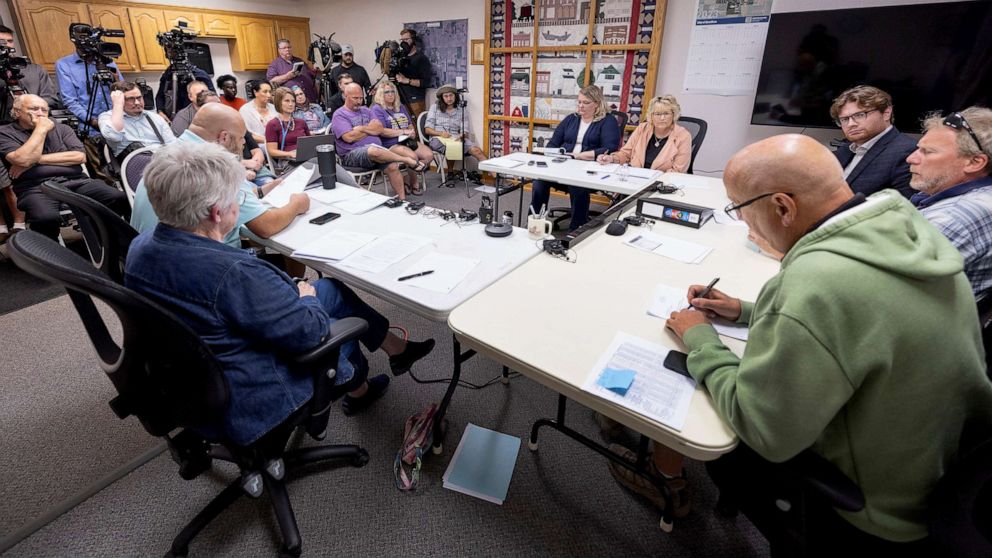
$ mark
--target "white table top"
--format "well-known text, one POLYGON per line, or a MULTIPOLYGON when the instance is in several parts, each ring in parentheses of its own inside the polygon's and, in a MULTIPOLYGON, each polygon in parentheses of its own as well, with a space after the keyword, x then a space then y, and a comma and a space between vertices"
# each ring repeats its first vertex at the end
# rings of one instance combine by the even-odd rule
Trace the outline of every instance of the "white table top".
MULTIPOLYGON (((449 326, 463 344, 519 371, 571 399, 611 417, 665 445, 695 459, 712 460, 736 446, 737 437, 717 414, 708 395, 697 385, 683 431, 677 431, 580 389, 618 330, 682 351, 684 347, 664 325, 664 320, 645 313, 656 284, 661 283, 681 289, 720 277, 719 290, 753 301, 765 281, 777 272, 780 264, 745 247, 747 228, 710 221, 699 230, 658 221, 652 232, 689 240, 715 248, 700 265, 685 264, 621 244, 642 229, 631 226, 623 237, 606 236, 602 229, 574 247, 578 262, 571 264, 542 253, 457 308, 449 317, 449 326)), ((662 180, 686 187, 681 194, 663 196, 717 209, 728 204, 720 179, 667 173, 662 180)), ((743 350, 743 342, 722 338, 738 354, 743 350)))
MULTIPOLYGON (((628 195, 635 193, 656 180, 662 173, 655 171, 655 178, 641 178, 630 176, 625 180, 621 180, 617 173, 600 170, 601 166, 592 161, 581 161, 572 159, 562 162, 554 162, 551 157, 520 152, 488 160, 479 163, 479 170, 531 179, 538 179, 552 181, 571 186, 577 186, 591 189, 628 195), (510 168, 499 166, 503 161, 523 161, 523 164, 510 168), (531 160, 547 162, 547 167, 525 164, 531 160), (588 174, 588 169, 594 169, 597 174, 588 174)), ((631 169, 631 171, 641 174, 651 173, 648 169, 631 169)), ((612 167, 606 165, 603 169, 612 167)))
MULTIPOLYGON (((297 217, 291 225, 268 240, 257 239, 260 243, 285 254, 305 246, 324 233, 337 229, 383 235, 390 233, 405 233, 431 238, 433 243, 380 273, 371 273, 321 261, 301 259, 306 264, 324 273, 434 321, 443 321, 455 307, 540 252, 537 243, 528 237, 526 230, 514 227, 511 237, 495 238, 487 236, 478 221, 463 226, 437 218, 429 219, 421 214, 409 215, 403 207, 394 209, 380 207, 360 215, 351 215, 312 199, 308 214, 297 217), (427 254, 434 251, 481 260, 465 279, 449 293, 439 293, 396 281, 400 277, 419 270, 416 263, 427 254), (330 210, 343 214, 340 218, 323 225, 312 225, 309 220, 330 210)), ((351 188, 339 183, 337 188, 351 188)))

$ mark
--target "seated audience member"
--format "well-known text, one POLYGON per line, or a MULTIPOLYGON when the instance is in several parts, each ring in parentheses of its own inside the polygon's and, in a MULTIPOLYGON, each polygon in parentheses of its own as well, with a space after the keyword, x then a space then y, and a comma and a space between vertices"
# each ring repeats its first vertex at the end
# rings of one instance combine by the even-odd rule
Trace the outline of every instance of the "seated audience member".
POLYGON ((53 239, 58 239, 60 224, 60 202, 44 195, 39 188, 44 181, 60 177, 66 179, 63 185, 68 189, 96 200, 126 218, 129 214, 127 199, 123 191, 108 185, 103 181, 89 178, 84 174, 83 165, 86 160, 83 145, 71 127, 48 119, 48 104, 40 97, 30 94, 14 97, 11 114, 15 121, 0 128, 0 155, 10 177, 18 208, 26 214, 27 222, 32 229, 53 239))
POLYGON ((892 124, 894 120, 892 98, 888 93, 872 86, 857 86, 841 93, 834 101, 830 109, 831 116, 847 138, 834 152, 843 168, 843 176, 854 192, 868 195, 886 188, 894 188, 908 198, 913 192, 909 185, 910 177, 906 158, 915 148, 916 142, 909 136, 898 131, 892 124))
POLYGON ((326 103, 327 109, 326 113, 329 114, 333 118, 334 113, 345 104, 344 97, 344 88, 349 84, 353 83, 353 79, 349 73, 343 73, 338 75, 336 82, 339 91, 332 96, 326 103))
MULTIPOLYGON (((214 87, 210 75, 190 62, 189 69, 193 75, 193 79, 185 87, 187 94, 182 94, 184 80, 189 78, 180 78, 178 84, 180 92, 176 98, 176 114, 194 101, 196 95, 189 95, 189 84, 198 81, 203 84, 205 88, 214 91, 214 87)), ((155 107, 160 114, 173 118, 171 95, 173 67, 171 63, 160 77, 159 87, 155 97, 155 107)))
POLYGON ((674 96, 665 95, 652 99, 649 103, 648 119, 637 127, 623 147, 615 153, 598 155, 597 161, 606 164, 612 163, 629 164, 634 167, 648 168, 665 172, 684 172, 688 169, 691 158, 691 133, 677 123, 680 113, 680 106, 674 96))
POLYGON ((344 92, 345 105, 336 111, 332 120, 332 129, 335 135, 336 149, 343 166, 364 169, 382 169, 399 199, 405 199, 405 191, 402 173, 398 165, 402 162, 417 173, 428 167, 413 157, 402 156, 383 147, 380 137, 384 128, 381 122, 377 120, 369 108, 362 106, 364 94, 360 85, 353 83, 346 85, 344 92))
POLYGON ((468 130, 471 120, 466 107, 461 106, 461 99, 455 88, 450 85, 442 85, 436 92, 437 103, 431 106, 424 122, 424 133, 429 139, 429 146, 435 151, 444 155, 446 148, 439 138, 460 140, 463 145, 463 154, 469 155, 482 162, 488 158, 471 138, 468 130))
POLYGON ((981 298, 992 286, 992 175, 992 109, 972 107, 944 118, 936 114, 923 122, 925 133, 908 159, 911 176, 910 186, 919 192, 912 196, 911 201, 920 211, 958 250, 964 258, 964 270, 970 281, 976 298, 981 298))
POLYGON ((348 73, 354 80, 357 83, 363 87, 364 91, 368 92, 372 87, 370 78, 365 68, 354 62, 354 50, 352 45, 344 43, 341 47, 341 63, 329 71, 328 75, 335 85, 334 93, 340 92, 336 87, 338 76, 342 73, 348 73))
MULTIPOLYGON (((618 150, 621 134, 617 121, 609 115, 600 89, 596 86, 586 86, 578 93, 577 112, 569 115, 557 126, 551 139, 545 147, 562 148, 576 159, 594 161, 598 156, 618 150)), ((570 230, 574 230, 587 222, 590 202, 590 190, 585 188, 566 186, 543 180, 535 180, 533 184, 531 206, 534 212, 540 212, 549 202, 551 188, 569 191, 572 216, 570 222, 570 230)))
MULTIPOLYGON (((382 123, 383 130, 379 137, 383 146, 403 156, 414 158, 428 166, 433 159, 432 151, 425 143, 417 141, 416 150, 398 143, 399 137, 405 135, 416 141, 416 133, 412 119, 406 107, 400 103, 395 85, 391 82, 379 85, 374 96, 374 104, 371 109, 374 117, 382 123)), ((422 195, 423 191, 419 184, 418 173, 408 168, 404 178, 407 194, 422 195)))
MULTIPOLYGON (((700 299, 705 287, 693 284, 687 293, 692 309, 672 313, 666 324, 687 346, 689 374, 710 394, 717 412, 742 440, 737 449, 707 466, 721 492, 739 502, 769 500, 768 486, 781 484, 782 470, 775 465, 809 449, 829 461, 860 487, 866 503, 860 512, 837 511, 807 499, 807 548, 819 555, 928 556, 927 509, 931 490, 957 456, 964 427, 992 427, 992 385, 987 377, 975 302, 957 250, 895 191, 880 192, 867 199, 846 186, 837 160, 827 149, 809 137, 792 134, 772 137, 744 148, 726 166, 724 180, 731 204, 726 213, 741 220, 784 255, 780 272, 766 283, 755 302, 743 302, 717 290, 700 299), (749 326, 749 340, 742 358, 725 346, 708 320, 717 316, 749 326)), ((752 521, 762 522, 757 509, 752 521)))
POLYGON ((296 109, 293 114, 294 118, 303 120, 311 134, 324 133, 330 124, 330 120, 324 111, 318 104, 309 102, 302 88, 298 86, 294 86, 292 90, 296 104, 296 109))
POLYGON ((202 103, 197 104, 197 96, 202 92, 206 92, 215 96, 217 94, 208 89, 205 83, 198 81, 191 81, 186 88, 188 98, 191 102, 185 107, 177 112, 171 122, 171 128, 175 136, 179 136, 189 125, 196 111, 202 103))
POLYGON ((260 145, 265 144, 265 125, 276 116, 276 110, 271 102, 272 96, 272 85, 263 79, 252 83, 253 98, 241 106, 238 110, 244 121, 248 130, 260 145))
POLYGON ((248 100, 237 96, 238 90, 238 83, 237 78, 232 75, 226 74, 218 77, 216 81, 218 90, 221 91, 220 102, 237 110, 239 110, 248 100))
MULTIPOLYGON (((265 239, 284 229, 299 215, 306 213, 310 206, 309 196, 302 193, 292 194, 287 205, 280 208, 269 208, 261 203, 256 194, 256 188, 252 183, 245 181, 244 167, 242 167, 242 188, 245 192, 236 220, 236 226, 227 232, 224 242, 233 247, 241 248, 240 228, 243 224, 254 234, 265 239)), ((245 131, 244 122, 236 111, 219 103, 207 103, 198 111, 189 127, 177 140, 181 143, 201 147, 209 143, 216 143, 240 158, 243 150, 245 131)), ((153 229, 159 222, 159 218, 153 208, 142 179, 135 192, 131 225, 140 232, 153 229)), ((274 182, 260 189, 264 195, 278 184, 274 182)))
MULTIPOLYGON (((230 389, 229 402, 223 418, 205 427, 229 437, 239 444, 250 444, 289 416, 312 396, 313 375, 296 370, 283 358, 318 346, 335 320, 354 316, 366 320, 370 327, 358 340, 370 351, 382 350, 389 355, 393 375, 402 374, 433 349, 434 341, 408 342, 389 332, 389 322, 341 282, 331 279, 295 283, 285 273, 245 251, 226 246, 222 241, 237 224, 240 199, 244 197, 242 169, 234 156, 220 146, 179 143, 158 151, 144 172, 149 200, 163 221, 153 229, 140 234, 131 245, 125 271, 126 286, 176 312, 212 349, 222 367, 230 389)), ((385 393, 390 377, 384 374, 367 379, 368 363, 356 341, 344 344, 336 368, 335 384, 349 391, 341 406, 347 415, 362 411, 385 393)))
POLYGON ((276 110, 276 118, 271 119, 266 125, 265 131, 267 150, 278 168, 285 168, 287 161, 295 160, 298 137, 311 135, 310 134, 305 122, 293 116, 296 106, 294 96, 291 90, 285 87, 278 87, 275 92, 273 97, 276 110))
MULTIPOLYGON (((266 165, 265 153, 261 150, 250 133, 246 131, 244 136, 245 142, 241 161, 246 170, 246 179, 260 188, 274 181, 276 177, 266 165)), ((209 91, 202 91, 197 96, 197 100, 193 102, 198 108, 208 103, 220 103, 220 98, 216 93, 209 91)), ((258 190, 260 197, 263 190, 258 190)))
POLYGON ((111 88, 112 109, 99 115, 100 131, 114 156, 121 160, 133 149, 128 147, 135 143, 145 147, 157 144, 167 144, 175 141, 175 137, 168 123, 160 116, 154 112, 144 109, 144 99, 141 91, 134 82, 117 82, 111 88))

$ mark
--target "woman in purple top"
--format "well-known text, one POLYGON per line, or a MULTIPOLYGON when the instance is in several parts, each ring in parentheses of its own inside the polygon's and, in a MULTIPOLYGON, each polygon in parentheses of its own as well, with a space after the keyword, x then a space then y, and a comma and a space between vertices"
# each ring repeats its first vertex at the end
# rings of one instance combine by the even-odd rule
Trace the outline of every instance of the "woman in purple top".
POLYGON ((294 95, 289 88, 280 87, 274 92, 273 99, 276 110, 276 118, 271 119, 266 125, 265 132, 267 151, 278 167, 285 167, 288 160, 295 159, 298 138, 302 136, 310 136, 309 131, 304 120, 292 117, 296 107, 294 95))
MULTIPOLYGON (((400 136, 416 137, 415 125, 406 108, 400 102, 395 85, 389 81, 377 88, 371 109, 374 117, 384 125, 380 138, 383 146, 400 155, 413 158, 429 166, 433 159, 433 151, 422 142, 417 142, 416 150, 397 142, 400 136)), ((418 182, 418 173, 410 170, 404 176, 407 192, 416 195, 422 195, 423 191, 418 182)))

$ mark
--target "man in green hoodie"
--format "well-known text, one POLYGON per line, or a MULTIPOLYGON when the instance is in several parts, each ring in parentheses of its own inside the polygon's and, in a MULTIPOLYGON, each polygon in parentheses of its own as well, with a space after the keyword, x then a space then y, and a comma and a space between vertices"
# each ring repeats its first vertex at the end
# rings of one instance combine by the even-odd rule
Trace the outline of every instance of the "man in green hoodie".
POLYGON ((689 349, 688 367, 692 376, 709 392, 719 413, 739 436, 743 445, 710 468, 718 486, 747 499, 747 492, 768 490, 757 485, 774 463, 788 460, 808 448, 830 461, 861 488, 867 504, 857 513, 825 510, 809 525, 812 548, 831 556, 846 550, 893 550, 901 556, 926 553, 926 506, 931 490, 956 456, 965 424, 992 424, 992 383, 987 379, 974 299, 958 251, 899 194, 889 189, 868 197, 851 193, 836 158, 818 142, 801 135, 779 135, 751 145, 736 154, 725 169, 724 179, 732 205, 727 209, 784 255, 780 272, 767 282, 754 303, 743 302, 716 290, 700 299, 704 286, 692 285, 687 296, 694 309, 673 313, 667 324, 689 349), (723 344, 707 318, 717 316, 749 324, 749 341, 740 359, 723 344))

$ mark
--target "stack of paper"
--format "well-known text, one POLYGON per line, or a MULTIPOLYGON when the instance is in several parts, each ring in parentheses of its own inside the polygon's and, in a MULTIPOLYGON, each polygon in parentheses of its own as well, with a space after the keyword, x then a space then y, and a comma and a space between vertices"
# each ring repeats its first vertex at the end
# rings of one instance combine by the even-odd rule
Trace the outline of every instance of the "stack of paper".
POLYGON ((366 189, 341 184, 337 184, 334 189, 326 190, 321 187, 308 190, 309 196, 315 200, 329 205, 338 202, 363 197, 370 192, 366 189))
POLYGON ((479 260, 435 252, 427 255, 406 270, 398 274, 402 276, 410 275, 431 270, 430 274, 406 280, 402 284, 441 293, 449 293, 479 264, 479 260))
POLYGON ((402 260, 424 247, 431 244, 431 238, 407 234, 391 233, 378 238, 363 247, 343 260, 341 264, 348 267, 372 273, 380 273, 392 265, 402 260))
POLYGON ((646 231, 639 233, 625 242, 625 244, 682 262, 693 264, 701 263, 713 248, 676 238, 652 233, 646 231))
POLYGON ((316 165, 309 165, 305 164, 300 166, 284 178, 281 183, 265 195, 263 199, 269 205, 275 207, 283 207, 288 204, 292 194, 297 193, 302 193, 308 184, 316 178, 319 178, 319 171, 316 165))
POLYGON ((505 501, 520 446, 520 438, 497 432, 468 423, 464 433, 443 477, 443 487, 501 505, 505 501))
POLYGON ((335 229, 311 242, 292 253, 292 257, 298 257, 323 261, 337 261, 342 260, 377 238, 375 234, 347 231, 335 229))

